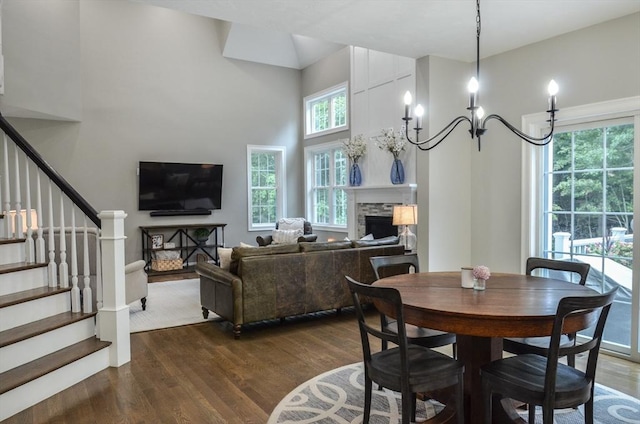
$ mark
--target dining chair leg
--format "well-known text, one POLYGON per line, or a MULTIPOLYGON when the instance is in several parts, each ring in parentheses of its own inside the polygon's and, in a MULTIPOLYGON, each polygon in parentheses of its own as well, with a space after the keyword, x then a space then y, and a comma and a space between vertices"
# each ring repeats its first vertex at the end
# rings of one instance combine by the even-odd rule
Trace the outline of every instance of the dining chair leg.
POLYGON ((459 375, 459 384, 456 385, 455 393, 456 413, 457 420, 457 424, 464 424, 464 399, 463 380, 463 376, 462 371, 459 375))
POLYGON ((543 419, 543 424, 553 424, 554 416, 554 410, 553 406, 547 406, 543 405, 542 407, 543 419))
POLYGON ((403 387, 401 391, 401 401, 402 407, 401 424, 410 424, 412 416, 412 394, 408 387, 403 387))
POLYGON ((452 352, 453 356, 451 356, 455 359, 457 359, 457 343, 453 343, 452 346, 452 352))
POLYGON ((416 401, 417 397, 416 393, 413 393, 411 397, 411 422, 416 422, 416 401))
POLYGON ((363 424, 369 424, 371 406, 372 394, 372 380, 365 376, 365 404, 364 409, 363 424))
POLYGON ((594 420, 593 415, 594 417, 593 411, 594 413, 593 396, 593 391, 590 399, 585 403, 584 408, 585 420, 585 424, 593 424, 594 420))
POLYGON ((485 405, 484 412, 484 424, 492 424, 492 393, 490 384, 486 380, 482 380, 482 395, 483 399, 482 403, 485 405))
POLYGON ((536 405, 532 404, 528 404, 530 405, 527 405, 528 413, 528 423, 531 424, 535 424, 535 417, 536 409, 536 405))
POLYGON ((575 368, 575 354, 569 354, 567 357, 567 364, 572 367, 575 368))

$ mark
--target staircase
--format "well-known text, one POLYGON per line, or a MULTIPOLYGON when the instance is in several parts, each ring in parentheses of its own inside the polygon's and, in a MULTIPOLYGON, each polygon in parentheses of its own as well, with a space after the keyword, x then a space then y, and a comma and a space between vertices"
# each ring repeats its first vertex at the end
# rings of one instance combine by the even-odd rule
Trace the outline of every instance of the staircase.
POLYGON ((9 417, 85 379, 109 366, 109 342, 99 340, 96 336, 96 313, 71 312, 71 288, 48 287, 47 264, 25 262, 25 239, 0 239, 0 421, 9 417))

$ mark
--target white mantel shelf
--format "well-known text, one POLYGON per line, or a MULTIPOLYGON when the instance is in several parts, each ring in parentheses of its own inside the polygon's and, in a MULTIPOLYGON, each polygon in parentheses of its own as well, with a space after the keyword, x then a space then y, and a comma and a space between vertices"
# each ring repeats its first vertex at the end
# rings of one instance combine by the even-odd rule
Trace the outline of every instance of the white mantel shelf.
POLYGON ((343 188, 347 194, 347 207, 348 237, 354 240, 357 236, 357 225, 358 221, 357 210, 357 205, 363 203, 386 203, 415 204, 417 201, 417 184, 410 184, 390 185, 379 185, 348 187, 343 188))

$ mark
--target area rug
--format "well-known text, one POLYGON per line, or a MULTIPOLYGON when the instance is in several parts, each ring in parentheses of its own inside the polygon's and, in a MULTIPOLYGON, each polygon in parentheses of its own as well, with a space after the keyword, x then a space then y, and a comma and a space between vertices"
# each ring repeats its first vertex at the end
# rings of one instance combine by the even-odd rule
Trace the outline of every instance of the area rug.
MULTIPOLYGON (((362 362, 331 370, 304 383, 290 393, 276 406, 269 419, 268 424, 320 423, 325 424, 335 423, 350 424, 362 423, 364 399, 364 378, 362 362)), ((595 391, 594 406, 594 422, 602 424, 616 424, 629 423, 640 424, 640 400, 597 384, 595 391)), ((375 391, 377 387, 374 383, 370 424, 400 424, 401 406, 401 398, 399 394, 385 389, 375 391)), ((556 410, 553 422, 560 424, 584 423, 582 408, 577 409, 556 410)), ((442 409, 442 405, 431 401, 423 402, 418 400, 416 418, 418 423, 432 417, 442 409)), ((541 416, 537 422, 542 422, 541 416)))
POLYGON ((149 283, 146 310, 142 310, 140 301, 135 302, 130 305, 130 333, 173 327, 218 319, 217 315, 210 312, 207 320, 203 318, 200 301, 199 278, 164 282, 149 283))

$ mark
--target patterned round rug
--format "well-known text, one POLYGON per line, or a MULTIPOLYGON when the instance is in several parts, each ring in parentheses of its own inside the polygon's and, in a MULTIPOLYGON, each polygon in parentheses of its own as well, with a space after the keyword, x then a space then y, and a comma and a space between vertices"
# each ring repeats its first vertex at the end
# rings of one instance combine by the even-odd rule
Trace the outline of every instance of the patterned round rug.
MULTIPOLYGON (((318 423, 327 424, 333 423, 354 424, 362 422, 364 399, 364 381, 363 366, 361 362, 335 369, 320 375, 302 384, 292 391, 276 406, 269 419, 268 424, 318 423)), ((596 385, 594 404, 594 422, 602 424, 618 424, 627 423, 640 424, 640 400, 600 385, 596 385)), ((379 391, 374 383, 370 424, 396 424, 400 422, 401 406, 400 394, 386 389, 379 391)), ((421 422, 435 415, 443 408, 438 402, 417 400, 417 422, 421 422)), ((555 411, 555 423, 562 424, 584 423, 581 406, 578 410, 570 409, 555 411)), ((527 415, 525 410, 522 417, 527 415)))

